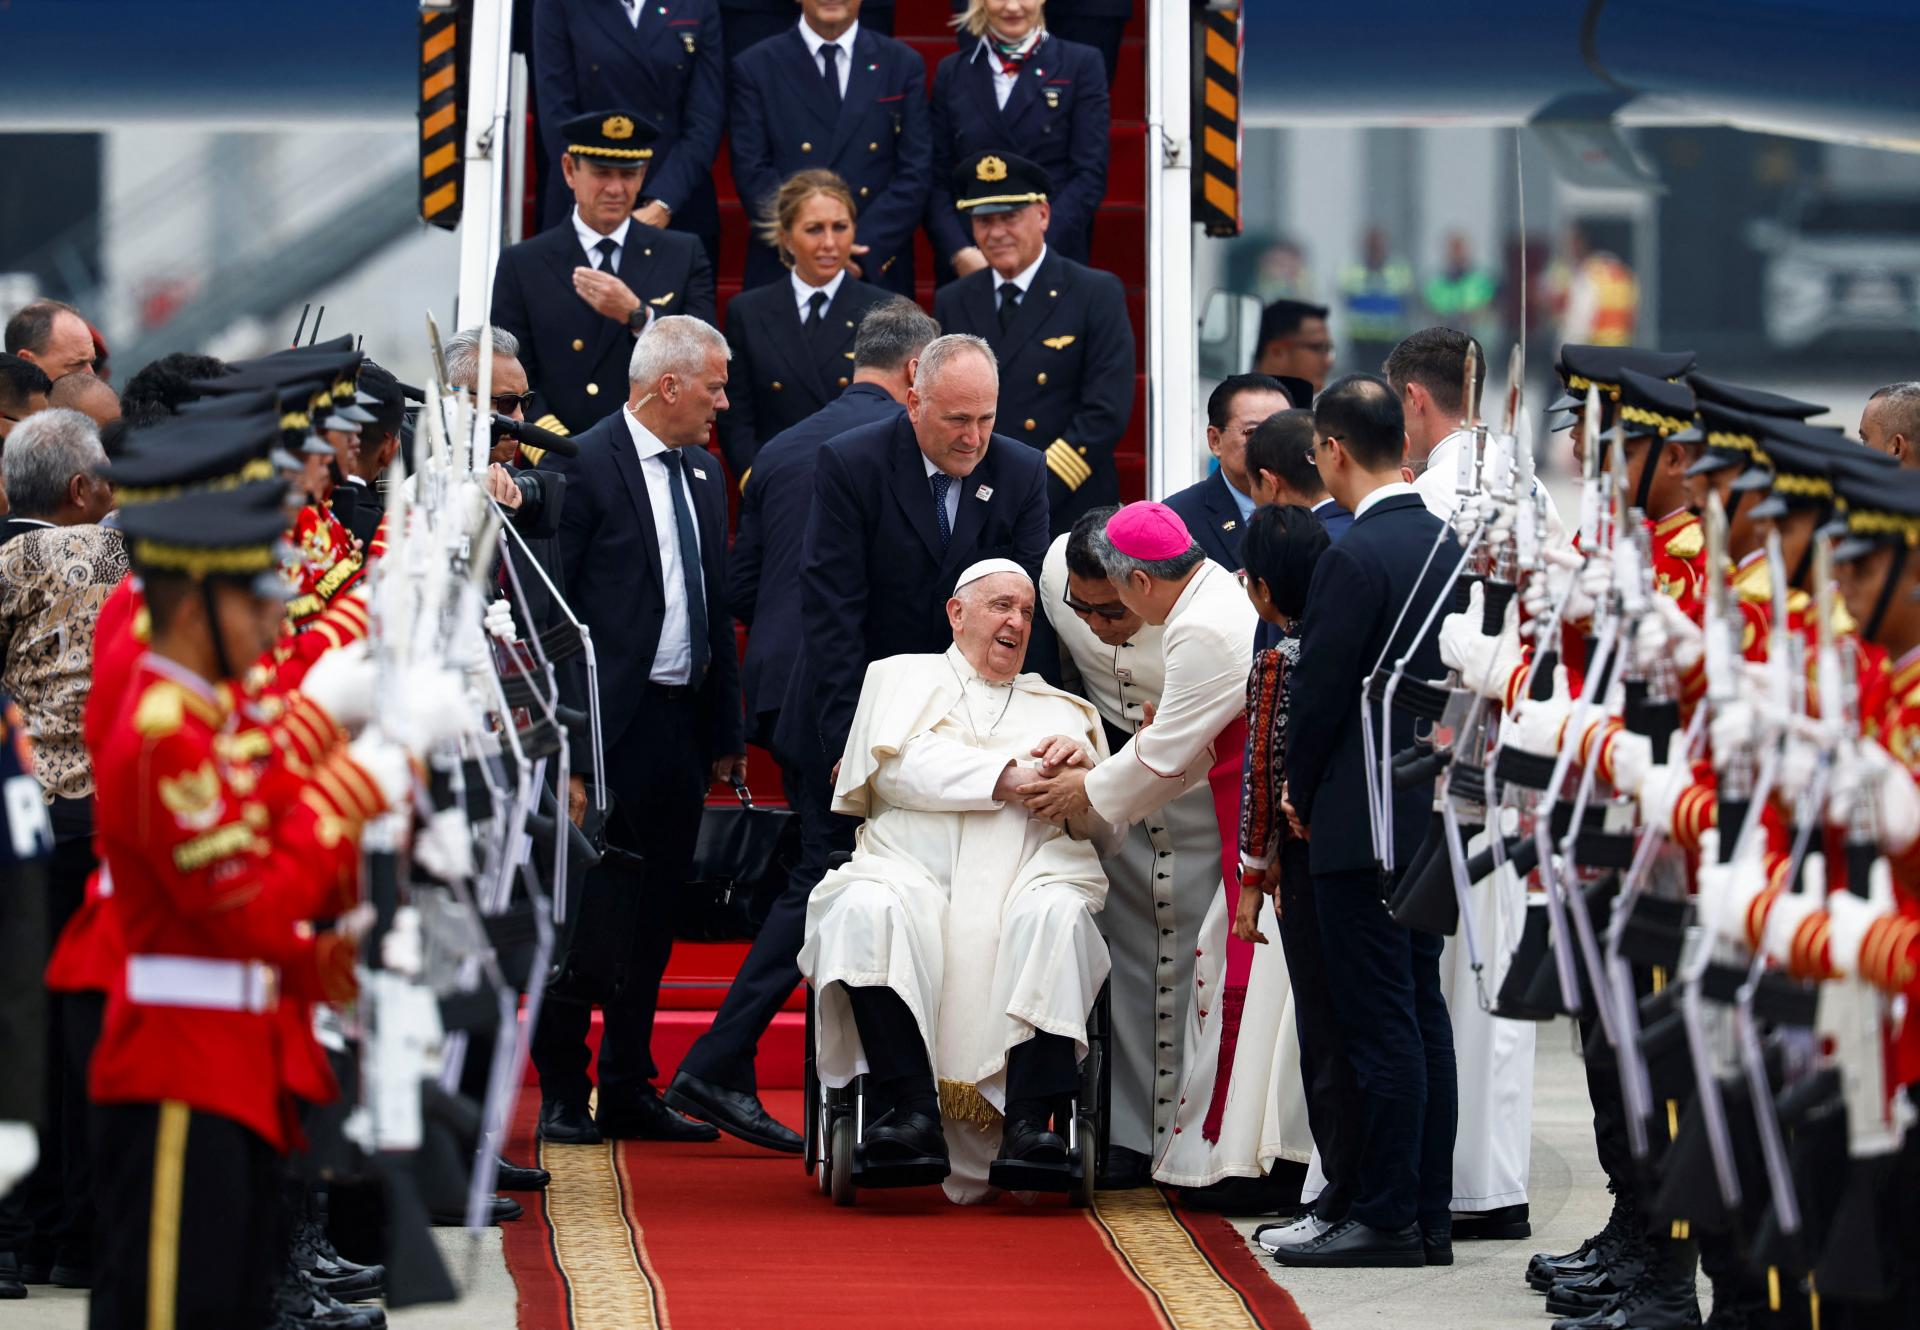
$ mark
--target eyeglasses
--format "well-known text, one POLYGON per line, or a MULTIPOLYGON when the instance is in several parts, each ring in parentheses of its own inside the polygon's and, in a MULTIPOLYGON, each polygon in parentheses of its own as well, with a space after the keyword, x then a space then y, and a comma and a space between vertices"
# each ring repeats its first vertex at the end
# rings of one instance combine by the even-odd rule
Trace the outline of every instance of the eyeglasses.
POLYGON ((522 394, 494 394, 491 398, 494 410, 502 414, 510 414, 517 408, 524 412, 532 410, 535 394, 530 391, 522 394))
POLYGON ((1322 356, 1330 356, 1334 349, 1334 343, 1330 340, 1317 340, 1315 341, 1296 341, 1292 344, 1300 350, 1322 356))
POLYGON ((1063 589, 1062 600, 1067 607, 1078 615, 1098 617, 1109 622, 1117 622, 1126 618, 1129 612, 1123 604, 1117 607, 1109 606, 1096 606, 1080 600, 1073 596, 1070 591, 1063 589))

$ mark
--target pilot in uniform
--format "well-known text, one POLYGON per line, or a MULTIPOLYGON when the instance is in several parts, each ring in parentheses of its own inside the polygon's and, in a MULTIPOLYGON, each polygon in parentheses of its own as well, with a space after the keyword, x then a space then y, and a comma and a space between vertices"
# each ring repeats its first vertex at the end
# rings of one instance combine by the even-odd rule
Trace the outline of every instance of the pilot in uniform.
POLYGON ((954 170, 950 193, 957 211, 971 221, 971 239, 988 258, 989 266, 945 286, 935 296, 935 316, 944 331, 984 337, 999 359, 1000 393, 994 431, 1024 441, 1045 455, 1052 534, 1064 533, 1087 508, 1118 501, 1119 489, 1113 453, 1129 422, 1134 396, 1135 345, 1120 279, 1059 255, 1049 246, 1050 180, 1037 164, 1012 154, 978 153, 954 170))
POLYGON ((503 250, 495 274, 493 321, 518 339, 520 360, 542 401, 526 414, 555 433, 578 433, 618 409, 627 399, 627 367, 635 339, 655 317, 684 314, 715 322, 714 276, 706 253, 695 237, 642 224, 628 214, 649 172, 657 130, 632 112, 614 110, 582 115, 563 126, 563 168, 576 200, 571 215, 532 238, 503 250))
MULTIPOLYGON (((561 153, 578 140, 567 133, 573 121, 598 107, 627 107, 631 116, 651 122, 657 135, 646 192, 640 201, 668 209, 671 229, 699 236, 711 267, 718 269, 719 211, 711 173, 726 125, 725 62, 718 0, 535 0, 532 75, 548 161, 557 165, 561 153)), ((564 178, 554 170, 543 205, 542 220, 548 227, 563 219, 569 202, 564 178)))
MULTIPOLYGON (((857 257, 863 280, 901 295, 914 295, 913 241, 925 207, 932 153, 922 58, 904 43, 876 33, 859 21, 857 0, 851 25, 830 40, 815 27, 817 0, 805 0, 800 21, 742 54, 732 66, 730 144, 733 179, 748 217, 758 219, 787 178, 801 169, 830 169, 845 180, 857 203, 857 240, 868 252, 857 257)), ((749 246, 743 284, 748 289, 778 281, 785 273, 773 247, 761 240, 749 246)))

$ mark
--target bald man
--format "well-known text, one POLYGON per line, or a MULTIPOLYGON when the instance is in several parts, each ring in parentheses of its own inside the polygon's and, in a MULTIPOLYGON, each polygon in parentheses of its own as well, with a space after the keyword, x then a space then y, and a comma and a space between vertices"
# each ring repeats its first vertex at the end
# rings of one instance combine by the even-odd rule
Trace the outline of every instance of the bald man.
POLYGON ((106 382, 88 370, 54 379, 49 395, 49 406, 75 410, 89 417, 99 429, 122 416, 119 394, 106 382))

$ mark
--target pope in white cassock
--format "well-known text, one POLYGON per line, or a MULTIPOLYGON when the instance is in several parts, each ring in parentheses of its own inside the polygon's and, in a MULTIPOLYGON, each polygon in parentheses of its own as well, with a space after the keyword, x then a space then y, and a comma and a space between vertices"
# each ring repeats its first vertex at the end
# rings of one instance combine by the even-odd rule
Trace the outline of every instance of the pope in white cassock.
POLYGON ((1054 1115, 1064 1112, 1087 1049, 1087 1018, 1110 967, 1107 949, 1093 921, 1107 894, 1098 844, 1114 845, 1117 830, 1082 819, 1063 828, 1029 816, 1017 793, 1044 771, 1098 762, 1108 752, 1098 714, 1090 704, 1021 671, 1034 609, 1034 586, 1020 565, 996 558, 963 571, 947 608, 955 643, 945 654, 895 656, 870 664, 835 783, 834 812, 862 818, 851 862, 828 873, 810 896, 799 966, 817 994, 817 1068, 822 1084, 836 1088, 867 1072, 869 1113, 862 1141, 867 1162, 950 1170, 944 1189, 957 1202, 986 1198, 990 1164, 1011 1164, 1005 1175, 1066 1170, 1068 1151, 1054 1115))

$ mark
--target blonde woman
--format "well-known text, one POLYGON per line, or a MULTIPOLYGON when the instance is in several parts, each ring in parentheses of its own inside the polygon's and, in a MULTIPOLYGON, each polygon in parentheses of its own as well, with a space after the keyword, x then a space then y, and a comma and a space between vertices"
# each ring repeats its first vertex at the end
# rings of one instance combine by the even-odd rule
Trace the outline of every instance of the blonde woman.
POLYGON ((962 32, 960 50, 940 60, 932 91, 933 177, 926 222, 937 256, 961 277, 987 266, 954 205, 951 175, 956 163, 976 153, 1014 151, 1041 167, 1054 185, 1048 244, 1063 256, 1083 263, 1088 260, 1092 219, 1106 191, 1110 118, 1106 68, 1096 49, 1047 34, 1043 0, 972 0, 955 22, 962 32))
POLYGON ((718 431, 735 483, 745 475, 760 444, 827 405, 852 381, 854 333, 864 312, 889 298, 889 292, 854 277, 848 270, 856 246, 856 207, 851 191, 837 174, 813 169, 787 177, 760 220, 760 236, 775 248, 787 270, 787 279, 741 292, 728 303, 725 332, 732 351, 729 388, 731 408, 719 417, 718 431))

